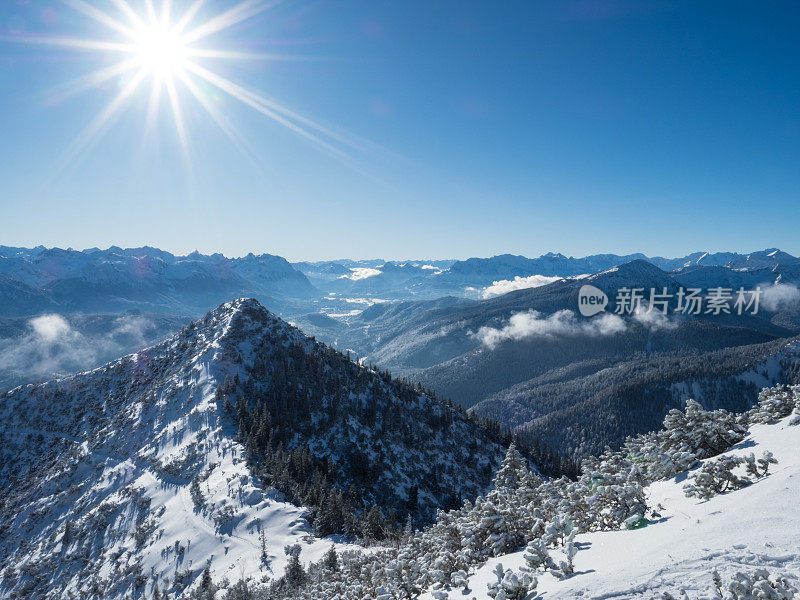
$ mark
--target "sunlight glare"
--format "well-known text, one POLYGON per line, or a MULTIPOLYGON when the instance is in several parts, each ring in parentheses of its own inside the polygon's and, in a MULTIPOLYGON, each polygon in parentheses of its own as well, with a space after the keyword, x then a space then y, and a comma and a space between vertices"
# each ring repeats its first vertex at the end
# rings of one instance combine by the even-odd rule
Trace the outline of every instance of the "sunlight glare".
POLYGON ((138 34, 135 42, 136 54, 141 66, 153 75, 164 80, 170 80, 184 70, 187 59, 187 45, 175 31, 161 23, 150 24, 138 34))
POLYGON ((60 99, 91 89, 113 78, 126 82, 122 91, 107 105, 77 137, 67 153, 74 158, 96 142, 111 120, 119 115, 134 92, 149 85, 143 143, 156 128, 162 98, 166 97, 184 155, 188 162, 190 150, 189 124, 185 120, 182 104, 187 99, 195 100, 239 149, 243 148, 242 137, 212 104, 194 80, 203 82, 338 157, 345 157, 343 145, 360 151, 361 142, 339 134, 223 76, 209 65, 202 66, 205 61, 280 60, 295 60, 295 57, 213 48, 197 44, 276 5, 281 0, 245 0, 190 27, 207 0, 194 0, 173 18, 172 0, 144 0, 144 10, 137 10, 126 0, 109 0, 118 11, 110 13, 96 7, 97 0, 61 0, 66 4, 112 33, 112 38, 102 40, 60 36, 28 35, 19 37, 18 42, 61 47, 77 51, 87 51, 120 56, 120 60, 61 85, 56 91, 60 99))

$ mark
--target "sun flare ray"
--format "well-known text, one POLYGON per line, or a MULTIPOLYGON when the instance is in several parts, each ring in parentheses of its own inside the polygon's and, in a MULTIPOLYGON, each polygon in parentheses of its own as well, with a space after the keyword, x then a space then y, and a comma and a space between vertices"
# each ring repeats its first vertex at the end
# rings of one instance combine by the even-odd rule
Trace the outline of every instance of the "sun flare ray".
POLYGON ((154 82, 151 86, 149 95, 146 115, 145 120, 145 126, 143 140, 145 143, 150 137, 155 129, 160 107, 162 88, 161 82, 154 82))
POLYGON ((123 34, 129 38, 133 37, 135 33, 133 29, 125 25, 103 11, 91 5, 84 0, 62 0, 63 3, 104 25, 123 34))
POLYGON ((174 29, 177 34, 181 34, 185 29, 197 13, 201 7, 205 4, 206 0, 196 0, 184 13, 175 25, 174 29))
POLYGON ((9 36, 5 35, 0 37, 0 41, 37 45, 62 47, 68 49, 107 52, 133 53, 136 48, 132 43, 122 42, 113 42, 72 37, 68 36, 33 35, 17 36, 9 36))
POLYGON ((185 37, 187 43, 194 43, 201 39, 224 30, 238 23, 253 17, 262 12, 278 4, 280 0, 244 0, 244 1, 225 12, 188 32, 185 37))
POLYGON ((64 162, 65 166, 99 139, 104 129, 122 108, 126 102, 135 92, 147 75, 146 71, 142 69, 131 79, 77 137, 66 153, 64 162))
POLYGON ((344 152, 313 133, 298 125, 271 108, 268 103, 264 101, 257 95, 227 79, 191 62, 187 62, 186 68, 229 95, 247 105, 297 134, 313 142, 323 148, 337 155, 344 156, 344 152))
POLYGON ((227 137, 231 142, 241 153, 245 155, 255 164, 257 164, 253 154, 247 146, 246 142, 240 133, 224 117, 213 105, 186 73, 180 73, 179 76, 184 86, 188 89, 190 93, 227 137))
POLYGON ((154 25, 157 21, 157 16, 156 12, 155 7, 152 0, 145 0, 145 8, 149 23, 150 26, 154 25))
POLYGON ((172 4, 172 0, 163 0, 162 10, 161 17, 161 22, 162 26, 167 28, 170 27, 170 23, 172 4))
POLYGON ((119 90, 78 134, 64 155, 74 161, 103 136, 107 127, 139 88, 148 87, 149 91, 142 104, 144 112, 143 149, 163 120, 162 102, 167 105, 182 152, 188 165, 191 152, 188 116, 194 114, 183 109, 185 100, 198 103, 236 148, 255 161, 243 136, 232 125, 213 97, 229 97, 337 157, 349 159, 345 149, 364 150, 365 145, 355 138, 335 132, 220 73, 214 61, 225 61, 226 66, 236 61, 277 61, 310 60, 306 57, 243 51, 222 47, 208 47, 202 42, 279 4, 283 0, 242 0, 226 10, 200 19, 200 11, 212 3, 207 0, 104 0, 107 10, 99 8, 100 0, 59 0, 64 4, 102 27, 107 38, 77 37, 50 35, 0 35, 0 40, 62 48, 80 52, 95 52, 105 63, 94 70, 54 88, 47 97, 56 102, 90 90, 110 87, 109 82, 119 80, 119 90))
POLYGON ((54 101, 62 101, 70 97, 77 95, 122 75, 137 67, 139 61, 135 59, 127 59, 105 68, 99 69, 61 85, 51 90, 47 97, 54 101))
POLYGON ((141 29, 146 27, 146 23, 134 10, 126 0, 110 0, 129 20, 134 29, 141 29))
POLYGON ((182 109, 179 101, 174 79, 167 79, 164 82, 172 109, 175 125, 177 130, 182 151, 185 159, 189 164, 189 149, 188 138, 184 122, 182 109))

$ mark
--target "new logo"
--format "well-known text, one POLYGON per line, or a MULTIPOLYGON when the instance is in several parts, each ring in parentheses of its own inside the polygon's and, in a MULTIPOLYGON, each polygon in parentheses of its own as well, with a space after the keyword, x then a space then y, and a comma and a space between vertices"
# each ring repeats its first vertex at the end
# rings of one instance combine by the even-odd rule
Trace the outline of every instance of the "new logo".
POLYGON ((588 284, 582 286, 579 291, 578 300, 580 314, 586 317, 590 317, 604 311, 608 303, 608 297, 603 291, 596 287, 588 284))

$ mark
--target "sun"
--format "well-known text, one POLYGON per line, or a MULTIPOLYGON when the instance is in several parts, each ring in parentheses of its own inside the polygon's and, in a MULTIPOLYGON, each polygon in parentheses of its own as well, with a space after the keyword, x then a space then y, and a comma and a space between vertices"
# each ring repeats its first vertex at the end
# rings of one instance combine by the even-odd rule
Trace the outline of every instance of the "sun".
POLYGON ((189 46, 178 32, 161 23, 155 23, 147 26, 137 33, 134 43, 133 51, 141 67, 149 72, 152 76, 162 79, 172 79, 185 74, 188 57, 189 46))
POLYGON ((210 47, 208 42, 224 40, 225 31, 250 19, 276 5, 281 0, 244 0, 231 7, 228 0, 142 0, 134 6, 127 0, 60 0, 98 26, 99 38, 24 35, 17 38, 19 42, 54 46, 78 52, 97 53, 103 57, 104 66, 59 87, 59 99, 91 90, 110 88, 104 84, 115 79, 119 81, 118 91, 79 134, 66 152, 65 163, 75 160, 100 138, 114 119, 131 105, 130 99, 144 89, 148 99, 143 131, 146 140, 160 121, 158 115, 164 102, 171 113, 182 149, 188 160, 191 148, 189 125, 185 121, 183 104, 196 101, 239 150, 245 152, 248 145, 221 108, 217 97, 222 93, 329 152, 349 160, 347 149, 361 150, 364 142, 330 130, 223 74, 219 65, 243 61, 299 60, 291 56, 243 52, 224 47, 210 47), (212 11, 215 4, 230 8, 209 16, 200 17, 203 10, 212 11))

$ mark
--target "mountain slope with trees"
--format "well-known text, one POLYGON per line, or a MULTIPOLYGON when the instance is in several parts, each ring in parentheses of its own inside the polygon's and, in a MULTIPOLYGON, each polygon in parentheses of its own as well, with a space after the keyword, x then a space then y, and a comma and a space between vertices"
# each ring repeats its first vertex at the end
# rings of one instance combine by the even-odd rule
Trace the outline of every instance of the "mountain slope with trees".
POLYGON ((176 595, 203 577, 232 578, 243 567, 266 576, 280 574, 291 561, 282 546, 300 544, 304 560, 321 558, 330 545, 320 537, 335 532, 376 541, 393 536, 406 520, 421 524, 433 518, 438 508, 450 508, 486 490, 505 452, 505 439, 497 429, 480 423, 429 394, 363 365, 303 334, 251 300, 239 300, 219 307, 166 341, 91 371, 46 383, 19 387, 0 396, 0 597, 54 598, 120 598, 158 589, 176 595))
POLYGON ((686 588, 692 596, 733 600, 759 598, 794 599, 800 586, 800 563, 796 551, 797 511, 793 510, 800 468, 796 447, 800 429, 800 386, 765 389, 756 408, 738 416, 723 410, 705 411, 693 400, 666 415, 661 430, 628 439, 622 449, 586 459, 579 480, 542 480, 528 470, 514 448, 510 448, 488 494, 454 511, 440 513, 435 524, 406 538, 399 546, 377 553, 344 553, 335 561, 328 559, 306 566, 299 563, 294 578, 285 577, 267 586, 244 581, 239 598, 250 600, 361 600, 368 598, 387 600, 450 600, 467 597, 485 600, 533 600, 537 598, 675 598, 686 588))

